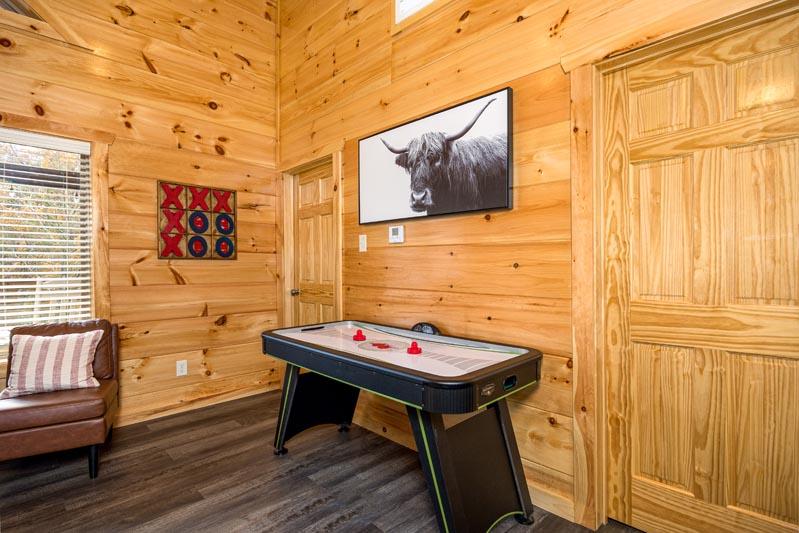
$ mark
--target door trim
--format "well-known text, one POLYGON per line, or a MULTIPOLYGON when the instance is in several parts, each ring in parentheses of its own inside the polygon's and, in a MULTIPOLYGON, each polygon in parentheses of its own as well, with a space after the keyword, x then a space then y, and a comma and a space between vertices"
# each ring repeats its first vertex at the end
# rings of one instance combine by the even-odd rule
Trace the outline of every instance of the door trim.
POLYGON ((607 440, 608 434, 606 353, 601 341, 606 325, 605 309, 604 250, 603 185, 605 177, 602 170, 603 136, 601 128, 603 116, 601 86, 603 75, 680 49, 799 11, 799 4, 791 0, 776 0, 607 59, 601 62, 576 68, 571 73, 571 151, 572 259, 573 385, 574 455, 574 521, 594 530, 608 521, 608 459, 607 440))
POLYGON ((295 284, 295 251, 294 247, 295 183, 300 173, 318 166, 330 164, 334 183, 333 206, 333 214, 337 221, 335 282, 336 298, 336 320, 340 320, 343 315, 342 266, 342 239, 343 225, 341 205, 342 188, 341 184, 343 155, 340 150, 331 154, 288 170, 282 173, 278 193, 276 224, 277 256, 278 323, 281 328, 294 326, 295 299, 290 293, 295 284))

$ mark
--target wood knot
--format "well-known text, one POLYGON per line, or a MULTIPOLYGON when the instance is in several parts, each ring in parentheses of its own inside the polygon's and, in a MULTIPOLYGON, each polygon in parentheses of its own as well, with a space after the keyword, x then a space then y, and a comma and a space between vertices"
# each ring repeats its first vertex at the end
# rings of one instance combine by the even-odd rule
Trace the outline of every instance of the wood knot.
POLYGON ((223 82, 228 83, 232 82, 232 77, 230 73, 224 71, 220 73, 220 78, 223 82))
POLYGON ((215 101, 211 101, 207 104, 210 109, 214 110, 218 109, 218 105, 215 101))
POLYGON ((124 124, 126 128, 130 129, 132 128, 132 124, 128 121, 125 121, 124 124))
POLYGON ((512 266, 513 266, 514 269, 518 269, 520 265, 519 264, 518 262, 514 262, 512 266))
POLYGON ((550 416, 548 419, 549 424, 553 426, 554 426, 557 424, 557 420, 555 418, 550 416))
POLYGON ((579 127, 575 126, 573 129, 574 134, 579 132, 579 127))
POLYGON ((461 22, 467 19, 470 15, 471 14, 469 10, 465 10, 467 11, 463 12, 459 19, 459 22, 461 22))
POLYGON ((587 410, 586 406, 581 406, 580 410, 582 411, 580 412, 587 412, 587 410))
POLYGON ((573 361, 572 359, 568 359, 566 365, 569 369, 573 368, 573 361))
POLYGON ((265 11, 264 14, 264 18, 268 21, 272 21, 272 18, 269 12, 267 11, 265 11))
POLYGON ((210 370, 206 370, 205 373, 206 376, 211 376, 212 372, 210 370))
POLYGON ((523 21, 524 19, 525 21, 525 17, 521 15, 520 15, 516 18, 516 22, 518 23, 523 21))
POLYGON ((487 320, 490 321, 492 320, 492 316, 487 316, 487 320))
POLYGON ((114 6, 125 16, 131 16, 135 15, 135 11, 129 6, 125 4, 118 4, 114 6))
POLYGON ((486 214, 484 217, 484 218, 486 221, 490 221, 491 220, 491 216, 490 214, 486 214))
POLYGON ((220 155, 225 155, 225 151, 223 147, 221 145, 217 144, 215 146, 214 144, 215 151, 220 155))
POLYGON ((223 326, 226 324, 227 320, 227 319, 226 315, 222 315, 213 323, 218 326, 223 326))
POLYGON ((3 37, 5 38, 0 38, 0 46, 6 47, 7 48, 11 47, 13 43, 12 42, 10 39, 3 37))
POLYGON ((38 116, 43 116, 45 115, 45 111, 43 107, 39 104, 35 104, 37 105, 34 105, 34 110, 38 116))
POLYGON ((238 53, 234 53, 233 55, 243 62, 246 63, 247 66, 251 66, 251 62, 244 56, 238 53))

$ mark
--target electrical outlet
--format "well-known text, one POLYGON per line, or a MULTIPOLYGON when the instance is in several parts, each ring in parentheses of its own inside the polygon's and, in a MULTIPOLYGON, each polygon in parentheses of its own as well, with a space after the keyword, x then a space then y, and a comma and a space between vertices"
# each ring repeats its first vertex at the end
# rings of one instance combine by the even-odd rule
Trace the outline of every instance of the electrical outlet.
POLYGON ((179 360, 177 361, 176 362, 176 376, 186 376, 188 373, 188 365, 187 360, 179 360))
POLYGON ((359 252, 366 252, 367 250, 367 235, 363 234, 359 234, 359 252))

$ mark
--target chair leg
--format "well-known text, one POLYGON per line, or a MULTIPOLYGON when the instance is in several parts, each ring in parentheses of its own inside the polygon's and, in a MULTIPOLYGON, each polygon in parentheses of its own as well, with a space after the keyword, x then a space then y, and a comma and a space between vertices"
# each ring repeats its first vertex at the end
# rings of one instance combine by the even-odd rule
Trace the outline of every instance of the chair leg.
POLYGON ((88 454, 89 474, 91 480, 97 477, 98 470, 99 456, 99 445, 90 445, 88 450, 88 454))

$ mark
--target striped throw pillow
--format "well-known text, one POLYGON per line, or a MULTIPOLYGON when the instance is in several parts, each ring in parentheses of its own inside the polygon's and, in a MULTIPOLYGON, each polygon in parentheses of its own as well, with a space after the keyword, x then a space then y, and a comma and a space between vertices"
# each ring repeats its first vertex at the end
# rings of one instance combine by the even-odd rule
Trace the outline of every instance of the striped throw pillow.
POLYGON ((99 387, 99 382, 94 378, 92 365, 97 346, 103 335, 103 330, 94 330, 89 332, 50 336, 15 335, 12 339, 13 352, 7 386, 0 394, 0 399, 30 394, 69 389, 99 387))

